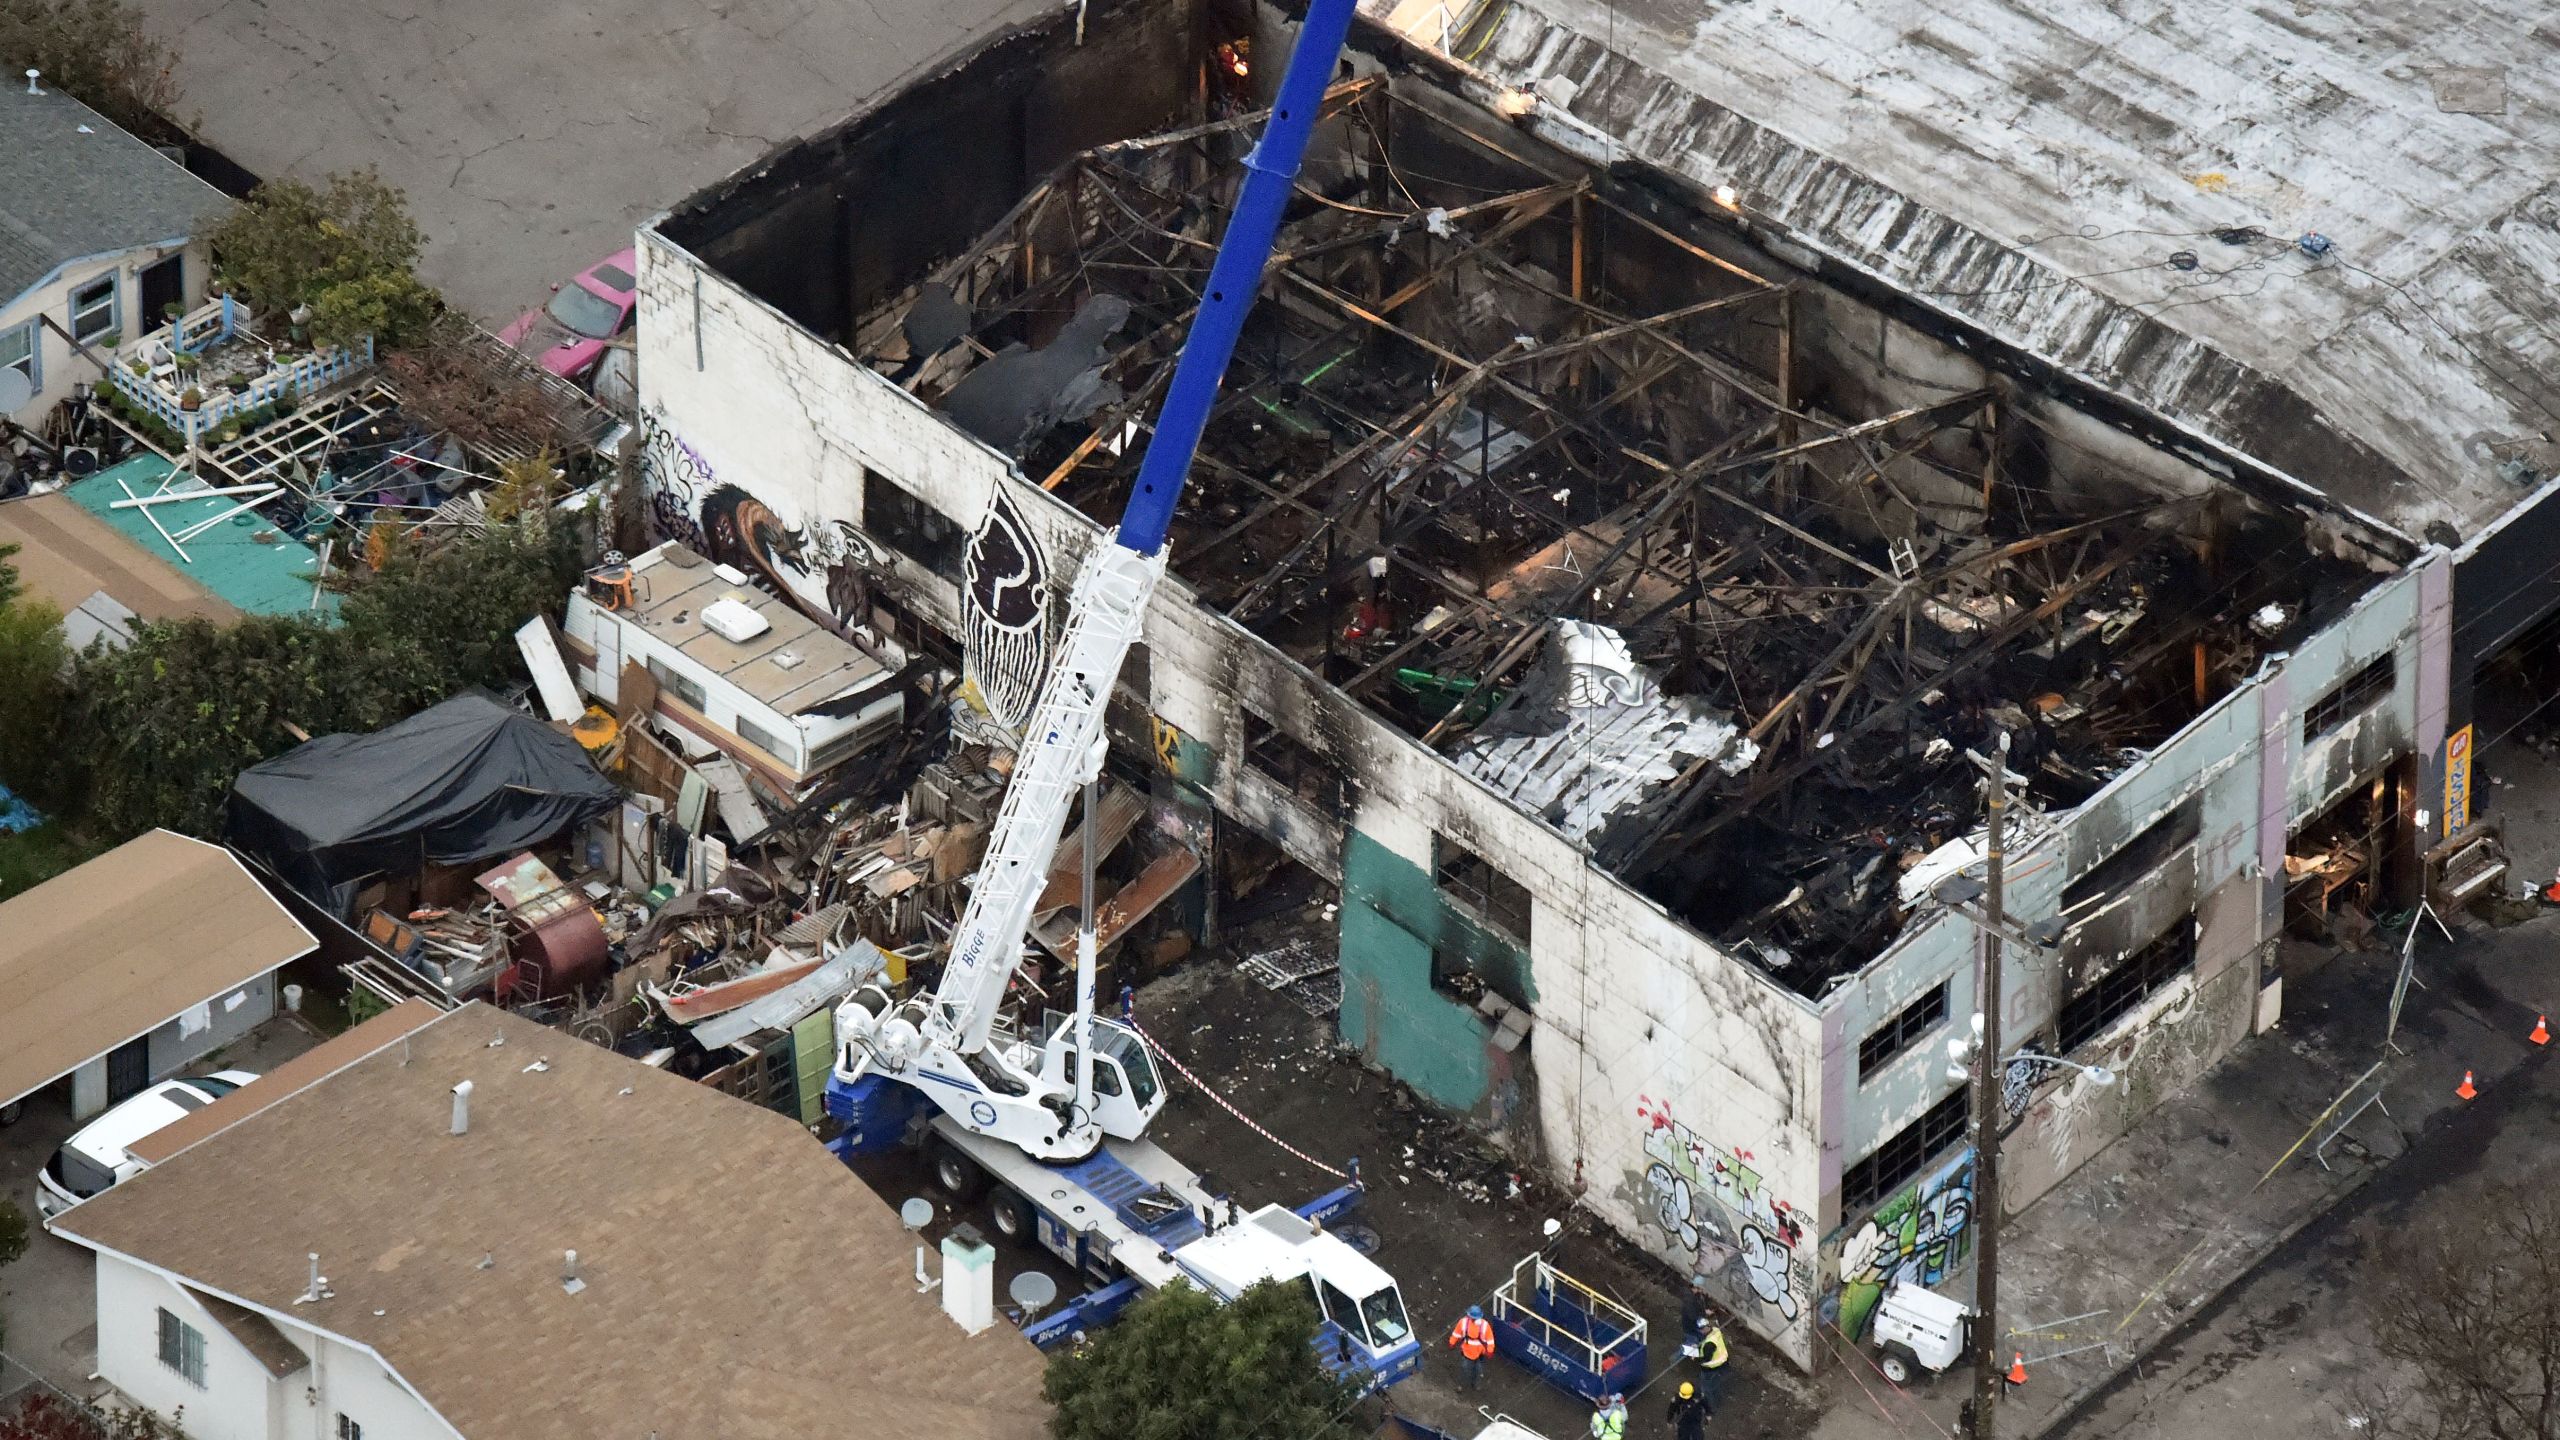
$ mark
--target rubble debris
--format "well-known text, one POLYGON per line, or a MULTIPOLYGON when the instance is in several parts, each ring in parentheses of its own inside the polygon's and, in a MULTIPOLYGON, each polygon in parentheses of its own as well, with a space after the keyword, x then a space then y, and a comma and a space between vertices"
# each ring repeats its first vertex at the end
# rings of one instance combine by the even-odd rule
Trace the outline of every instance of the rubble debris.
MULTIPOLYGON (((1533 161, 1471 121, 1356 82, 1326 102, 1346 123, 1326 128, 1205 433, 1169 554, 1183 583, 1378 717, 1451 756, 1707 935, 1812 994, 1889 944, 1907 913, 1896 880, 1974 823, 1978 803, 1963 752, 2008 732, 2027 799, 2055 812, 2074 806, 2359 591, 2357 567, 2309 543, 2299 520, 2234 492, 2178 493, 2084 455, 2065 456, 1994 387, 1897 405, 1848 376, 1808 374, 1800 294, 1618 200, 1612 184, 1533 161), (1565 698, 1561 634, 1641 690, 1565 698)), ((1129 315, 1095 372, 1129 398, 1018 438, 1024 473, 1105 524, 1118 513, 1144 447, 1134 440, 1196 302, 1236 158, 1177 133, 1120 142, 1076 157, 915 291, 885 298, 855 326, 855 350, 957 418, 997 363, 1112 299, 1129 315), (912 308, 969 330, 919 366, 901 329, 912 308)))

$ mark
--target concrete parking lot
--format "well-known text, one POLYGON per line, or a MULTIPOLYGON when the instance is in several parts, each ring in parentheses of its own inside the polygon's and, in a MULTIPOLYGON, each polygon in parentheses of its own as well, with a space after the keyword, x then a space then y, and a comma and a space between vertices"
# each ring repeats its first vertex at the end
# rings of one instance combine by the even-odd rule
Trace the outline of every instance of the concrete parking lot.
POLYGON ((589 0, 527 5, 514 0, 140 0, 153 29, 179 51, 184 98, 177 112, 206 140, 261 176, 306 176, 370 165, 408 192, 430 245, 421 270, 465 310, 496 323, 545 298, 549 284, 630 243, 636 222, 790 139, 825 127, 984 34, 1042 13, 1045 0, 937 0, 930 4, 883 4, 871 0, 589 0))
MULTIPOLYGON (((35 1227, 35 1177, 52 1153, 82 1122, 72 1120, 66 1089, 58 1084, 27 1099, 21 1120, 0 1131, 0 1193, 27 1214, 32 1232, 26 1254, 0 1271, 0 1322, 5 1322, 7 1354, 56 1387, 84 1399, 100 1393, 102 1385, 90 1380, 97 1354, 93 1261, 89 1250, 35 1227)), ((186 1075, 235 1068, 262 1073, 315 1046, 322 1037, 300 1019, 287 1016, 273 1020, 236 1043, 186 1068, 186 1075)))

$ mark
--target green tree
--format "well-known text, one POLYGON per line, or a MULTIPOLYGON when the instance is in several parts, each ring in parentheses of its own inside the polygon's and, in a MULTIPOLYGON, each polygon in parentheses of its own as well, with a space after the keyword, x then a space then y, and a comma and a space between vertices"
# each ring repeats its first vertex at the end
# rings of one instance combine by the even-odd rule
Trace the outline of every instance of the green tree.
POLYGON ((45 84, 72 95, 127 130, 152 140, 176 139, 168 117, 179 99, 174 52, 145 31, 139 8, 128 0, 0 0, 0 59, 13 77, 29 67, 41 70, 45 84))
POLYGON ((20 591, 20 574, 8 559, 17 553, 20 547, 15 544, 0 545, 0 606, 6 606, 16 598, 20 591))
MULTIPOLYGON (((78 795, 79 779, 73 759, 61 743, 63 714, 68 695, 69 653, 57 610, 43 602, 24 596, 12 600, 0 598, 0 781, 46 812, 58 810, 78 795)), ((14 588, 14 575, 0 562, 0 597, 7 597, 14 588)))
POLYGON ((335 326, 375 312, 397 326, 420 328, 441 304, 432 291, 415 281, 413 269, 424 244, 403 193, 370 168, 328 175, 319 186, 292 177, 265 182, 215 228, 209 238, 220 270, 259 313, 280 316, 308 303, 316 321, 325 314, 335 326))
POLYGON ((220 628, 203 620, 138 626, 130 646, 81 655, 73 670, 70 732, 94 736, 87 823, 101 833, 123 837, 157 825, 203 835, 216 831, 229 785, 238 772, 293 747, 302 735, 377 729, 467 687, 500 683, 519 669, 512 633, 532 614, 557 612, 576 573, 576 537, 562 526, 501 524, 433 551, 398 550, 381 573, 366 577, 345 600, 339 625, 301 616, 251 616, 220 628))
POLYGON ((1225 1305, 1186 1283, 1174 1285, 1136 1301, 1117 1323, 1079 1352, 1062 1353, 1051 1361, 1045 1377, 1045 1395, 1056 1407, 1050 1429, 1057 1440, 1356 1440, 1367 1432, 1350 1417, 1358 1387, 1327 1374, 1316 1355, 1319 1315, 1303 1290, 1265 1283, 1225 1305))
POLYGON ((442 308, 441 296, 408 271, 381 270, 325 286, 310 299, 309 337, 322 345, 347 345, 369 335, 383 348, 405 345, 422 333, 442 308))
POLYGON ((493 524, 480 535, 432 551, 395 547, 380 571, 366 578, 344 601, 341 621, 357 645, 395 662, 376 667, 375 682, 391 686, 402 714, 471 686, 491 686, 521 673, 521 657, 513 632, 534 614, 558 614, 580 571, 578 535, 569 526, 549 524, 547 512, 536 509, 514 523, 493 524))

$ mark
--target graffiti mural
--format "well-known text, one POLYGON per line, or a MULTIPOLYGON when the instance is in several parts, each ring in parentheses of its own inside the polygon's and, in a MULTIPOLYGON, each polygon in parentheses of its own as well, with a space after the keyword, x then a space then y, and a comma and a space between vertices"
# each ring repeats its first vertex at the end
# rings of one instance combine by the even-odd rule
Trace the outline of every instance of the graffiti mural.
POLYGON ((1837 1326, 1851 1337, 1861 1337, 1887 1287, 1897 1281, 1928 1287, 1942 1283, 1971 1251, 1974 1152, 1968 1148, 1935 1175, 1926 1177, 1884 1204, 1843 1244, 1837 1326))
POLYGON ((661 413, 653 409, 641 414, 640 468, 644 494, 648 497, 654 529, 661 538, 678 540, 699 551, 704 547, 703 531, 695 517, 699 498, 712 487, 711 469, 699 454, 676 435, 661 413))
POLYGON ((1048 569, 1028 525, 1003 486, 991 492, 989 508, 965 551, 964 671, 996 722, 1017 734, 1028 721, 1050 658, 1047 621, 1048 569))
POLYGON ((1806 1229, 1803 1213, 1768 1190, 1748 1151, 1726 1151, 1706 1141, 1674 1117, 1667 1102, 1640 1096, 1637 1114, 1646 1127, 1644 1184, 1647 1216, 1688 1259, 1690 1270, 1722 1304, 1740 1314, 1758 1308, 1789 1324, 1801 1314, 1803 1296, 1811 1291, 1811 1269, 1798 1258, 1806 1229))
POLYGON ((833 521, 811 526, 793 524, 768 503, 737 484, 720 481, 710 463, 670 427, 658 411, 642 414, 641 476, 657 535, 683 543, 712 560, 765 579, 775 591, 838 631, 869 620, 872 575, 879 573, 881 557, 870 541, 846 521, 833 521))

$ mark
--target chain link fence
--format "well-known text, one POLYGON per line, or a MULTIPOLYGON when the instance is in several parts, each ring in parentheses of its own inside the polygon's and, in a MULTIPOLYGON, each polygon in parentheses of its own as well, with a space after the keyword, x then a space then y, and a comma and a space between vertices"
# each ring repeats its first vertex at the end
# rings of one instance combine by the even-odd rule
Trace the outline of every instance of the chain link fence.
POLYGON ((108 1418, 88 1403, 56 1387, 14 1357, 0 1351, 0 1440, 107 1440, 116 1433, 108 1418))

